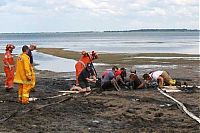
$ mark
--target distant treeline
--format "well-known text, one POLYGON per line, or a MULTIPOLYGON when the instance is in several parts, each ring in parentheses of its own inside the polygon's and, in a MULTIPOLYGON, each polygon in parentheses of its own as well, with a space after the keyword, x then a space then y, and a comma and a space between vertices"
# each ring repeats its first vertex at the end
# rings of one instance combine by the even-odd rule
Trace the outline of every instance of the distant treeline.
POLYGON ((138 30, 129 30, 115 31, 103 31, 106 32, 134 32, 143 31, 141 32, 146 31, 150 31, 148 32, 153 31, 168 31, 166 32, 175 31, 179 31, 183 32, 190 31, 200 31, 196 29, 140 29, 138 30))

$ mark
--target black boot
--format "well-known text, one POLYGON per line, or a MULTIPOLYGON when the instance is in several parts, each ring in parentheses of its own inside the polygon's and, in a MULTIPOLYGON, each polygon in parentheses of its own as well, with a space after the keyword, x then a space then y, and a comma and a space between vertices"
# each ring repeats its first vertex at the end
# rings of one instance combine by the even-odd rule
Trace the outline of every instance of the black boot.
POLYGON ((181 87, 181 82, 180 81, 176 81, 176 84, 174 85, 179 86, 181 87))

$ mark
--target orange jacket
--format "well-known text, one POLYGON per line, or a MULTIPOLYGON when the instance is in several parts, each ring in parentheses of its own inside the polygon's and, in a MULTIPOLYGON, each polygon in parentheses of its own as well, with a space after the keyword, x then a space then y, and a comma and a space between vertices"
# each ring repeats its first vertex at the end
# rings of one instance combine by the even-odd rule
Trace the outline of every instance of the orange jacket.
POLYGON ((85 67, 89 62, 90 64, 92 61, 92 57, 90 55, 86 56, 85 55, 81 56, 81 58, 79 60, 79 62, 83 63, 85 67))
POLYGON ((4 66, 5 67, 9 67, 9 65, 12 67, 14 67, 14 60, 13 56, 9 50, 5 52, 7 53, 4 54, 4 60, 3 58, 4 66))

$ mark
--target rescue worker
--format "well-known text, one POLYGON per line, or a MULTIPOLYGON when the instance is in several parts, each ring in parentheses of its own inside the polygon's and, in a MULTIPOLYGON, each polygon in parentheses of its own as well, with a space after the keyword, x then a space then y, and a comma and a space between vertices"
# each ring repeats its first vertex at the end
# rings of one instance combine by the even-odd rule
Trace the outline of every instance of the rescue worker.
POLYGON ((16 64, 16 74, 14 80, 15 83, 19 84, 18 93, 18 99, 21 104, 28 104, 29 102, 29 94, 32 87, 32 67, 30 63, 30 59, 28 55, 27 55, 29 51, 29 47, 25 45, 22 48, 22 53, 18 56, 16 64))
POLYGON ((5 51, 6 51, 4 55, 3 64, 4 62, 4 70, 6 77, 5 83, 5 87, 6 91, 8 91, 12 89, 13 89, 14 72, 15 70, 14 62, 14 58, 12 54, 13 49, 15 49, 15 46, 11 44, 7 44, 6 47, 5 51))
POLYGON ((94 83, 96 83, 96 76, 92 67, 91 64, 87 64, 86 68, 83 69, 81 73, 80 73, 78 78, 79 84, 79 86, 73 86, 70 90, 74 91, 77 90, 80 92, 83 92, 87 94, 91 93, 91 91, 90 87, 89 82, 94 83), (92 78, 89 77, 93 76, 92 77, 92 78))
POLYGON ((32 44, 29 46, 29 50, 28 55, 30 59, 30 63, 32 67, 32 86, 31 91, 35 91, 35 89, 34 86, 35 88, 36 79, 34 70, 33 65, 33 58, 32 51, 36 49, 36 45, 34 44, 32 44))
POLYGON ((92 61, 98 58, 98 54, 97 56, 96 52, 92 51, 92 53, 90 54, 85 51, 82 51, 82 55, 78 62, 75 64, 76 72, 76 85, 78 86, 79 85, 78 80, 78 78, 83 69, 85 68, 87 64, 94 62, 92 61))
POLYGON ((170 75, 169 76, 168 72, 164 71, 153 71, 148 74, 144 74, 143 77, 144 79, 147 83, 154 80, 157 81, 160 88, 163 88, 164 84, 169 85, 179 85, 180 83, 181 82, 176 82, 178 81, 172 79, 170 75))

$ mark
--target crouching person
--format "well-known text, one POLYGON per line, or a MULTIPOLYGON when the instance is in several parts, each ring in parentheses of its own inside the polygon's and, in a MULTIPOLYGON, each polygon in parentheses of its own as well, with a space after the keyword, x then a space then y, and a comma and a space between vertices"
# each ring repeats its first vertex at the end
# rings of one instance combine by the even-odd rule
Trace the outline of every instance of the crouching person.
POLYGON ((129 86, 130 89, 140 89, 145 88, 145 84, 147 84, 145 82, 141 82, 140 78, 139 80, 137 73, 136 75, 136 70, 134 66, 132 68, 131 66, 129 78, 127 80, 126 85, 129 86))
POLYGON ((121 91, 121 89, 118 84, 115 75, 116 77, 115 73, 118 71, 118 67, 116 66, 112 67, 112 70, 105 70, 107 71, 103 72, 101 82, 101 87, 102 91, 104 91, 108 90, 113 87, 118 91, 121 91))
POLYGON ((78 90, 80 92, 91 93, 91 91, 90 87, 89 82, 94 83, 96 83, 96 77, 93 70, 92 66, 89 64, 87 64, 86 68, 83 69, 83 70, 78 77, 79 86, 73 86, 70 90, 74 91, 78 90), (92 77, 92 78, 89 77, 93 76, 92 77))
POLYGON ((125 85, 126 71, 126 69, 125 68, 121 68, 119 69, 114 73, 116 80, 119 85, 125 85))
POLYGON ((143 76, 144 80, 146 80, 148 82, 153 81, 157 81, 160 88, 163 88, 164 85, 169 85, 173 86, 176 85, 180 85, 180 82, 176 82, 178 81, 172 79, 170 75, 169 76, 168 72, 164 71, 152 71, 154 72, 150 72, 149 74, 144 74, 143 76))
POLYGON ((22 54, 19 55, 17 59, 16 66, 16 74, 14 79, 14 83, 17 83, 19 85, 18 92, 18 99, 20 103, 24 104, 28 104, 29 102, 29 94, 32 87, 32 70, 31 66, 32 67, 30 63, 30 59, 28 55, 27 55, 29 51, 29 47, 25 45, 22 48, 22 54))

